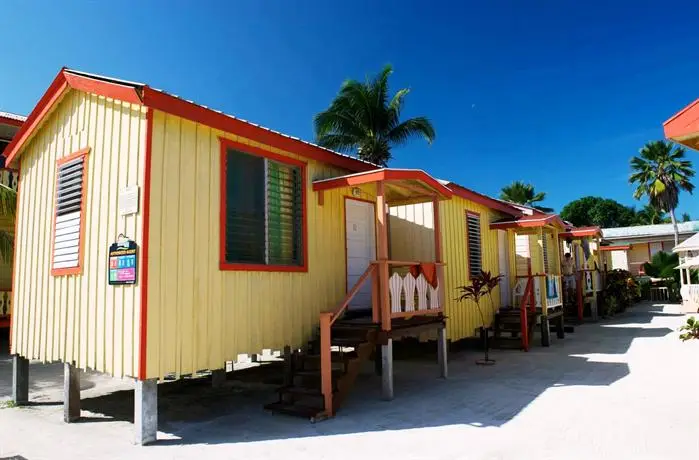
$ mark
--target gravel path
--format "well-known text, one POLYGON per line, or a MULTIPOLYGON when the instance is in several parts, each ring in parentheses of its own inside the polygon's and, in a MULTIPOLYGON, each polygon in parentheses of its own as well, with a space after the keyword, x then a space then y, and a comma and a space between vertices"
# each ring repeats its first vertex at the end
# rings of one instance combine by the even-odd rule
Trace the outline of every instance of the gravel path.
MULTIPOLYGON (((674 305, 640 305, 610 321, 580 326, 564 340, 555 340, 547 350, 536 345, 531 352, 495 351, 496 366, 482 368, 473 364, 479 355, 469 351, 450 354, 450 379, 440 381, 434 355, 396 362, 395 384, 396 398, 392 403, 379 401, 380 382, 369 366, 337 418, 314 425, 299 419, 265 413, 261 407, 272 398, 269 385, 229 381, 225 389, 213 390, 202 380, 160 385, 160 442, 147 447, 132 446, 132 383, 93 374, 82 375, 83 422, 70 425, 62 423, 62 366, 31 364, 31 398, 36 404, 30 407, 0 409, 0 458, 19 454, 29 460, 49 459, 102 458, 118 459, 165 458, 283 459, 288 460, 381 458, 412 459, 656 459, 699 458, 699 343, 680 343, 677 330, 685 318, 674 305)), ((7 356, 0 355, 0 402, 10 395, 11 365, 7 356)))

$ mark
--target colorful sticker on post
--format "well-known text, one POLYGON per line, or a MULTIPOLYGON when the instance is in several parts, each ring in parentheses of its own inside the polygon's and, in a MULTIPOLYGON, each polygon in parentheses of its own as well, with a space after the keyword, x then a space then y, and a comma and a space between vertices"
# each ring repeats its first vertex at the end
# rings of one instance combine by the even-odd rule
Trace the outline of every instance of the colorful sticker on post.
POLYGON ((132 240, 126 238, 121 235, 117 242, 110 245, 109 250, 108 279, 110 285, 122 285, 135 284, 137 277, 138 255, 137 244, 132 240))

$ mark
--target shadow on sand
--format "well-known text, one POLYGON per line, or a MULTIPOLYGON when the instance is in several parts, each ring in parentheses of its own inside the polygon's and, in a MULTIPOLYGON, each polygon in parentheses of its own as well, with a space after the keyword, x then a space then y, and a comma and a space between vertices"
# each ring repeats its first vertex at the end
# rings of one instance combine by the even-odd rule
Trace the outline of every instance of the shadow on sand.
MULTIPOLYGON (((267 413, 261 407, 276 398, 274 380, 280 377, 278 369, 262 367, 230 374, 224 388, 212 389, 209 378, 183 380, 159 385, 159 430, 171 439, 160 440, 155 445, 248 442, 390 430, 399 430, 461 424, 483 427, 500 426, 511 420, 545 391, 553 387, 572 386, 608 386, 627 376, 630 370, 625 362, 598 362, 584 356, 599 354, 624 354, 636 339, 663 337, 673 331, 669 328, 648 326, 655 316, 682 316, 662 312, 653 306, 639 305, 612 319, 580 326, 563 340, 553 340, 550 348, 541 348, 537 337, 530 352, 493 350, 491 354, 497 361, 496 367, 478 367, 473 362, 481 356, 476 350, 450 353, 449 380, 439 379, 435 352, 424 347, 396 352, 395 371, 395 399, 389 403, 380 400, 380 378, 373 374, 373 363, 368 363, 347 400, 335 418, 314 425, 302 419, 267 413)), ((84 421, 133 421, 133 390, 116 392, 82 400, 82 409, 89 412, 92 418, 84 421)), ((553 424, 559 414, 551 414, 553 424)), ((59 371, 57 380, 63 379, 59 371)))

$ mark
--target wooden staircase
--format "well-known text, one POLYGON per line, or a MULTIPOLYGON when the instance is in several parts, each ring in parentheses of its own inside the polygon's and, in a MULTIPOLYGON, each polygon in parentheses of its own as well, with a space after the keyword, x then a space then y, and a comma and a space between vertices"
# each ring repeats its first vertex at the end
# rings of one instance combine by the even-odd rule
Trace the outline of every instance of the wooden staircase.
POLYGON ((309 342, 306 351, 293 354, 288 384, 278 388, 279 400, 265 406, 265 409, 280 413, 308 418, 313 422, 332 416, 348 395, 361 369, 364 362, 372 358, 375 348, 379 325, 366 321, 358 322, 350 320, 344 321, 340 319, 332 325, 331 352, 332 408, 326 407, 322 386, 320 336, 309 342))

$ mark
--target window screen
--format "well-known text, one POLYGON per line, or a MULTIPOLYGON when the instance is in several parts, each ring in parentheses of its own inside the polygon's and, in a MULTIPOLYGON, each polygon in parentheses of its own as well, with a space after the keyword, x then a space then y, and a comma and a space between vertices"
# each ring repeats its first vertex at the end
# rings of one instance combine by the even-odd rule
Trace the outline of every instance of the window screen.
POLYGON ((229 149, 226 153, 226 176, 225 261, 229 263, 240 263, 274 265, 297 266, 303 265, 302 217, 302 178, 300 167, 229 149))
POLYGON ((470 277, 472 278, 480 275, 482 270, 482 259, 481 238, 480 215, 473 213, 466 213, 467 233, 468 255, 469 260, 468 263, 470 277))
POLYGON ((67 269, 79 267, 81 228, 84 219, 83 212, 85 164, 85 156, 83 155, 62 164, 58 167, 55 206, 55 222, 53 252, 53 269, 67 269))

